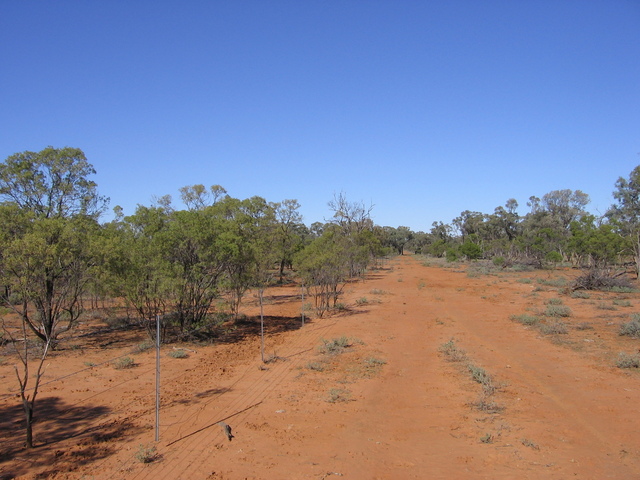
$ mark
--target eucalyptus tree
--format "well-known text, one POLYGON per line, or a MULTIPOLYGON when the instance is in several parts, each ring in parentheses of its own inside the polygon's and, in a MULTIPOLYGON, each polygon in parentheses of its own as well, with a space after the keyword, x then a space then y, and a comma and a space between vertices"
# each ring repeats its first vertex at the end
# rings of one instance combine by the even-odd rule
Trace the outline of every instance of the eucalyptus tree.
POLYGON ((275 227, 275 215, 273 206, 268 204, 262 197, 255 196, 248 199, 240 200, 232 198, 226 198, 213 206, 224 221, 224 227, 216 247, 223 260, 224 268, 224 274, 222 278, 222 287, 232 295, 230 305, 233 314, 237 317, 244 294, 253 286, 264 283, 264 275, 267 270, 266 265, 272 266, 276 259, 274 255, 275 227))
POLYGON ((303 218, 299 211, 300 205, 298 201, 294 199, 286 199, 281 202, 271 204, 275 217, 275 247, 278 256, 279 270, 279 282, 283 282, 285 266, 293 264, 293 254, 302 247, 303 239, 301 235, 303 226, 302 222, 303 218))
POLYGON ((0 166, 0 269, 0 282, 3 286, 1 299, 5 306, 17 313, 21 319, 23 350, 17 347, 18 342, 13 333, 2 324, 8 334, 13 337, 16 352, 22 363, 22 371, 16 370, 26 422, 26 447, 33 448, 33 416, 44 363, 50 349, 55 347, 63 323, 65 328, 70 328, 82 311, 82 294, 86 288, 89 273, 95 264, 95 253, 91 249, 91 240, 97 228, 97 220, 108 200, 98 195, 96 183, 87 177, 96 173, 81 150, 67 147, 60 149, 49 147, 39 152, 27 151, 11 155, 0 166), (30 353, 27 334, 30 330, 41 341, 42 349, 33 380, 30 374, 30 353))
POLYGON ((26 324, 42 341, 55 341, 58 333, 58 325, 63 318, 71 324, 76 320, 82 309, 81 296, 86 286, 88 272, 95 264, 95 252, 91 252, 89 239, 95 232, 99 215, 104 211, 108 199, 98 195, 96 183, 87 178, 96 172, 80 150, 68 147, 61 149, 49 147, 39 152, 22 152, 10 156, 0 166, 0 197, 5 214, 3 220, 8 221, 10 217, 12 223, 1 225, 4 232, 0 268, 5 294, 2 299, 5 305, 19 313, 26 324), (8 295, 9 291, 21 302, 15 303, 8 295))
POLYGON ((601 269, 611 266, 618 262, 628 249, 630 245, 628 238, 621 235, 613 224, 600 222, 595 216, 589 214, 584 216, 579 220, 575 220, 570 224, 571 236, 568 242, 568 250, 572 257, 573 263, 581 266, 586 265, 592 268, 601 269))
POLYGON ((301 251, 296 254, 295 261, 298 272, 314 297, 316 313, 321 317, 330 308, 336 305, 337 300, 350 274, 348 256, 349 243, 346 237, 342 235, 338 227, 333 226, 326 229, 321 236, 316 238, 301 251))
POLYGON ((621 177, 616 181, 613 196, 616 201, 605 214, 614 224, 618 232, 628 238, 631 246, 630 250, 633 255, 635 265, 636 275, 640 277, 640 164, 630 172, 628 179, 621 177))
POLYGON ((414 234, 409 227, 404 226, 400 226, 396 228, 392 227, 382 227, 385 234, 384 243, 388 246, 392 247, 399 255, 403 255, 405 246, 413 239, 414 234))

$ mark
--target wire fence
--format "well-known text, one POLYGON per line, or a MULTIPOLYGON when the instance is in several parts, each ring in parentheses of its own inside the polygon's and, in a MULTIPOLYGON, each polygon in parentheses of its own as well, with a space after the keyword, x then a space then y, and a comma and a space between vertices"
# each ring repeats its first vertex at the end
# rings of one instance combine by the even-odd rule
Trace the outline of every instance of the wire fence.
MULTIPOLYGON (((216 441, 224 432, 219 428, 214 428, 219 422, 232 420, 236 422, 245 421, 252 413, 287 377, 303 360, 322 336, 327 335, 336 322, 326 319, 319 324, 304 318, 304 289, 299 297, 301 301, 301 334, 294 336, 278 358, 288 360, 269 365, 268 378, 265 382, 265 373, 255 365, 262 365, 260 352, 256 352, 255 360, 249 362, 243 372, 230 384, 216 390, 206 397, 198 397, 202 392, 195 391, 187 392, 199 401, 181 402, 166 394, 162 396, 162 390, 171 388, 185 389, 185 371, 180 371, 171 377, 162 378, 160 337, 159 332, 162 320, 160 316, 147 321, 156 323, 156 366, 136 372, 129 377, 75 401, 59 411, 60 416, 74 412, 73 422, 82 423, 82 429, 56 441, 61 443, 69 438, 88 437, 113 425, 113 417, 120 416, 120 421, 148 418, 155 412, 155 443, 164 459, 161 467, 148 468, 131 478, 178 478, 181 474, 175 469, 195 469, 204 461, 193 453, 200 451, 207 442, 216 441), (77 414, 77 408, 90 402, 100 404, 100 398, 126 398, 125 389, 131 384, 140 385, 140 378, 150 380, 155 370, 155 388, 139 392, 130 399, 119 404, 116 411, 97 417, 91 413, 84 416, 77 414), (171 412, 172 416, 162 423, 161 412, 171 412), (242 391, 236 389, 242 383, 242 391)), ((123 469, 129 468, 137 460, 130 454, 131 442, 139 437, 139 432, 129 435, 123 431, 117 440, 120 447, 111 455, 95 462, 94 466, 98 468, 113 460, 115 454, 120 464, 106 478, 119 478, 123 469)), ((48 393, 49 387, 79 375, 93 374, 101 368, 126 357, 131 353, 124 353, 40 383, 41 395, 48 393)), ((12 389, 7 393, 0 395, 0 401, 15 396, 19 389, 12 389)))

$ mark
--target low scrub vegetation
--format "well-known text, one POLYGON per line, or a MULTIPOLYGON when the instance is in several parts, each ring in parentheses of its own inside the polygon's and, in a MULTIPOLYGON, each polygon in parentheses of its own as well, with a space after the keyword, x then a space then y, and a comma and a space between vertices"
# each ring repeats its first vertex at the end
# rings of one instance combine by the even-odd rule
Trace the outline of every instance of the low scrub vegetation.
POLYGON ((152 445, 146 445, 140 444, 137 451, 135 455, 136 460, 141 463, 145 464, 150 463, 156 460, 158 455, 156 447, 152 445))
POLYGON ((566 324, 560 320, 556 320, 550 322, 538 325, 540 332, 546 335, 560 335, 568 333, 568 329, 566 324))
POLYGON ((131 368, 135 366, 135 361, 130 357, 126 356, 118 359, 113 363, 113 367, 118 370, 127 369, 131 368))
POLYGON ((636 368, 640 368, 640 354, 635 354, 631 355, 623 352, 621 352, 618 357, 616 364, 617 367, 623 369, 636 368))
POLYGON ((348 389, 335 388, 331 388, 328 393, 327 402, 334 403, 347 402, 351 400, 351 393, 348 389))
POLYGON ((524 325, 536 325, 540 321, 539 317, 531 315, 525 314, 522 314, 518 315, 513 315, 509 318, 520 323, 524 325))
POLYGON ((343 336, 336 338, 330 340, 322 339, 322 344, 319 348, 320 353, 331 355, 336 355, 342 353, 346 349, 356 344, 363 344, 359 339, 349 338, 343 335, 343 336))
POLYGON ((640 338, 640 314, 633 314, 630 321, 625 323, 620 327, 619 334, 622 336, 628 336, 636 338, 640 338))
POLYGON ((545 310, 544 314, 549 317, 571 317, 572 313, 571 309, 565 305, 549 304, 545 310))
POLYGON ((447 342, 443 344, 439 347, 439 352, 444 355, 445 359, 450 362, 463 362, 467 360, 467 355, 465 351, 457 346, 454 339, 452 339, 447 342))

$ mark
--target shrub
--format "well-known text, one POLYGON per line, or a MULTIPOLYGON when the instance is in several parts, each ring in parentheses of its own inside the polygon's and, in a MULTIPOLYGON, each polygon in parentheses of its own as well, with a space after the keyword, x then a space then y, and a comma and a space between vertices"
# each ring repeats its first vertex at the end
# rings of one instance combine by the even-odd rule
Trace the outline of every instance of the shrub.
POLYGON ((571 295, 572 298, 587 299, 591 298, 590 297, 589 293, 586 292, 581 290, 577 290, 572 292, 571 295))
POLYGON ((462 349, 458 348, 456 344, 454 339, 451 340, 443 344, 439 347, 439 351, 444 355, 447 361, 454 362, 464 362, 467 358, 466 352, 462 349))
POLYGON ((563 277, 558 277, 560 278, 552 279, 543 279, 537 278, 537 282, 542 285, 556 287, 562 287, 567 285, 567 280, 563 277))
POLYGON ((319 348, 320 352, 325 354, 334 355, 338 354, 343 352, 345 348, 350 347, 352 344, 346 336, 342 336, 331 340, 322 339, 323 344, 319 348))
POLYGON ((619 335, 624 336, 629 336, 637 338, 640 338, 640 314, 632 314, 632 320, 624 324, 620 328, 619 335))
POLYGON ((349 390, 337 388, 333 388, 328 392, 328 396, 327 401, 330 403, 346 402, 350 400, 351 396, 351 392, 349 390))
POLYGON ((480 440, 482 443, 486 443, 488 444, 493 443, 494 439, 494 436, 490 433, 488 433, 481 437, 480 440))
POLYGON ((366 359, 365 358, 364 362, 366 366, 371 367, 377 367, 387 364, 386 360, 373 357, 370 357, 366 359))
POLYGON ((122 369, 126 369, 131 368, 136 365, 134 361, 131 357, 125 356, 126 357, 122 357, 115 361, 114 365, 114 368, 119 370, 122 369))
POLYGON ((146 351, 155 347, 155 343, 151 340, 147 340, 143 342, 138 344, 133 348, 131 353, 142 353, 146 351))
POLYGON ((631 355, 621 352, 616 362, 616 366, 619 368, 640 368, 640 355, 634 354, 636 355, 631 355))
POLYGON ((373 289, 369 292, 373 295, 383 295, 387 294, 387 292, 383 290, 379 289, 373 289))
POLYGON ((562 305, 555 305, 551 304, 546 307, 545 314, 546 316, 555 317, 569 317, 573 314, 571 310, 568 306, 562 305))
POLYGON ((540 325, 540 330, 543 334, 547 335, 562 334, 567 334, 568 332, 567 325, 563 322, 558 320, 552 322, 540 325))
POLYGON ((558 298, 549 298, 545 303, 545 304, 550 305, 562 305, 563 303, 562 299, 558 298))
POLYGON ((368 299, 366 297, 362 297, 358 299, 357 298, 356 303, 358 305, 364 305, 369 303, 368 299))
POLYGON ((471 403, 470 405, 480 411, 491 414, 495 413, 499 413, 503 411, 504 407, 498 404, 494 401, 489 399, 489 397, 485 395, 481 395, 477 401, 471 403))
POLYGON ((151 445, 152 446, 147 446, 140 444, 137 452, 134 457, 141 463, 150 463, 154 461, 157 457, 157 451, 155 446, 151 445))
POLYGON ((539 446, 534 442, 528 439, 524 438, 521 440, 522 445, 537 450, 539 450, 539 446))
POLYGON ((520 314, 522 315, 512 315, 510 318, 515 321, 516 321, 525 325, 534 325, 538 323, 539 322, 539 318, 535 316, 524 314, 520 314))
POLYGON ((323 363, 319 362, 309 362, 306 366, 306 368, 313 371, 322 372, 325 370, 325 366, 323 363))
POLYGON ((617 310, 616 306, 615 305, 603 303, 602 302, 597 305, 598 310, 599 309, 604 310, 617 310))
POLYGON ((492 377, 482 368, 471 364, 469 364, 468 367, 470 373, 473 380, 482 385, 484 393, 487 395, 490 395, 494 393, 496 389, 493 383, 492 377))
POLYGON ((506 262, 505 258, 501 256, 497 256, 492 259, 493 264, 498 267, 502 267, 506 262))
POLYGON ((458 253, 453 248, 449 248, 446 252, 446 260, 449 262, 454 262, 458 260, 458 253))
POLYGON ((582 322, 574 327, 578 330, 593 330, 594 327, 590 324, 586 322, 582 322))
POLYGON ((173 349, 175 350, 171 350, 168 354, 169 357, 174 358, 180 359, 184 358, 188 358, 189 356, 188 352, 183 349, 173 349))
POLYGON ((625 307, 631 307, 632 305, 630 301, 628 300, 613 300, 613 304, 618 306, 625 307))

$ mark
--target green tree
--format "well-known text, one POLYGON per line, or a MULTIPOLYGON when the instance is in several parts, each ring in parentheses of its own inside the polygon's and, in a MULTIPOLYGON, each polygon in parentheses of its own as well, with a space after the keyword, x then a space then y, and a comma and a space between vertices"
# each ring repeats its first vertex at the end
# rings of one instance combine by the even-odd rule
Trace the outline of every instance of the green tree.
POLYGON ((291 266, 293 262, 293 256, 302 246, 303 239, 301 234, 303 230, 302 227, 302 216, 299 212, 300 205, 297 200, 286 199, 286 200, 271 205, 274 211, 276 223, 275 228, 275 246, 278 255, 279 271, 279 280, 282 284, 284 276, 284 270, 286 266, 291 266))
POLYGON ((598 225, 596 219, 593 215, 585 215, 579 220, 573 221, 570 226, 571 232, 571 237, 568 244, 568 249, 575 258, 575 263, 581 265, 585 263, 592 267, 599 268, 604 268, 615 263, 629 246, 627 239, 618 233, 612 224, 603 223, 598 225))
POLYGON ((22 318, 24 349, 22 354, 16 349, 23 365, 22 374, 16 368, 26 420, 26 444, 29 449, 33 446, 32 420, 43 365, 49 351, 55 345, 63 323, 69 329, 82 311, 81 299, 96 258, 90 246, 98 228, 97 219, 108 201, 98 195, 96 184, 87 177, 96 173, 81 150, 67 147, 62 149, 49 147, 39 152, 21 152, 8 157, 0 166, 0 232, 0 276, 3 287, 2 302, 22 318), (33 332, 42 342, 43 348, 33 385, 29 387, 30 379, 27 331, 33 332))
POLYGON ((606 215, 612 222, 619 233, 628 238, 631 245, 631 249, 634 259, 636 275, 640 277, 640 165, 632 170, 628 179, 621 177, 615 183, 616 190, 613 192, 613 196, 617 203, 611 206, 606 215))
POLYGON ((97 218, 106 208, 108 199, 97 194, 97 184, 88 177, 96 173, 81 150, 68 147, 58 149, 48 147, 39 152, 27 151, 10 155, 0 167, 0 198, 34 214, 38 218, 60 218, 81 215, 97 218))
POLYGON ((413 238, 414 235, 410 228, 405 226, 400 226, 396 228, 390 227, 383 227, 385 234, 385 243, 396 251, 399 255, 403 255, 405 247, 413 238))

